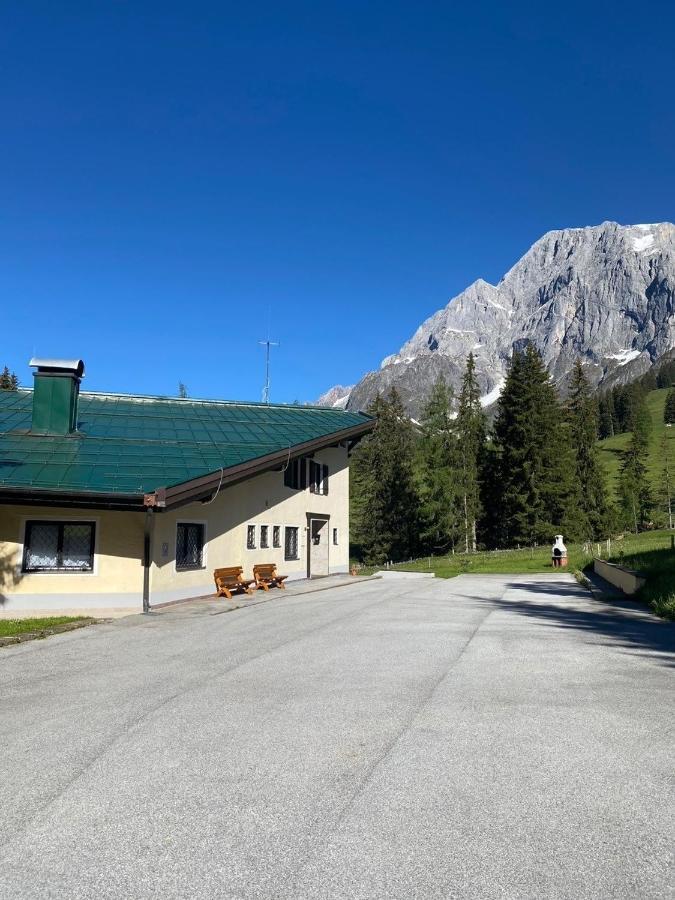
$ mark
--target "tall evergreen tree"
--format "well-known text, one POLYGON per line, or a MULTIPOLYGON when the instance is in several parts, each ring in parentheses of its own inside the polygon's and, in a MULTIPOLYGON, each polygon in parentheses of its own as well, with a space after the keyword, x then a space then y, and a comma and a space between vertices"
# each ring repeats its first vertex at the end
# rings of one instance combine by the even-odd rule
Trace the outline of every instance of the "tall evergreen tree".
POLYGON ((9 369, 6 365, 0 375, 0 390, 17 391, 19 384, 19 380, 15 373, 10 373, 9 369))
POLYGON ((457 437, 458 468, 460 476, 460 511, 463 529, 463 540, 465 552, 477 550, 477 524, 481 513, 480 468, 484 457, 486 438, 485 420, 480 401, 480 389, 476 378, 474 357, 471 352, 468 356, 459 399, 459 406, 455 425, 457 437))
POLYGON ((662 389, 671 387, 675 382, 675 360, 670 360, 659 367, 657 377, 657 387, 662 389))
POLYGON ((608 509, 604 473, 601 466, 596 445, 598 429, 598 413, 596 401, 591 394, 590 385, 578 358, 573 369, 567 406, 570 423, 570 432, 574 459, 575 477, 580 514, 579 523, 585 538, 590 539, 598 539, 606 535, 608 509))
POLYGON ((455 544, 458 534, 458 483, 456 463, 457 451, 452 418, 453 391, 441 376, 434 386, 422 413, 421 424, 421 434, 418 447, 418 467, 420 510, 420 535, 425 546, 431 552, 443 552, 455 544))
POLYGON ((413 475, 414 435, 412 425, 405 412, 398 392, 393 387, 386 397, 377 396, 368 412, 377 418, 374 430, 362 443, 354 454, 352 472, 354 487, 354 537, 368 563, 381 564, 389 559, 401 560, 411 555, 416 549, 418 500, 416 495, 413 475))
POLYGON ((653 505, 647 476, 646 465, 649 449, 649 442, 651 427, 650 415, 643 397, 635 398, 635 405, 632 411, 632 435, 623 459, 619 481, 619 497, 624 527, 632 528, 636 533, 649 523, 653 505))
POLYGON ((614 435, 613 396, 611 392, 605 392, 600 396, 599 403, 599 413, 598 434, 599 440, 615 436, 614 435))
POLYGON ((674 517, 675 511, 674 507, 673 486, 673 466, 670 457, 669 437, 668 432, 664 429, 662 433, 660 445, 660 457, 662 461, 662 467, 659 491, 659 506, 669 529, 673 529, 674 525, 674 517))
POLYGON ((537 351, 529 344, 524 353, 514 353, 504 389, 500 398, 494 430, 498 459, 495 469, 495 493, 499 511, 496 518, 498 531, 496 538, 499 545, 531 544, 549 540, 558 529, 572 537, 579 531, 573 476, 573 465, 569 429, 555 389, 537 351))
POLYGON ((664 423, 669 424, 675 424, 675 386, 669 390, 669 391, 666 397, 666 401, 664 409, 664 423))

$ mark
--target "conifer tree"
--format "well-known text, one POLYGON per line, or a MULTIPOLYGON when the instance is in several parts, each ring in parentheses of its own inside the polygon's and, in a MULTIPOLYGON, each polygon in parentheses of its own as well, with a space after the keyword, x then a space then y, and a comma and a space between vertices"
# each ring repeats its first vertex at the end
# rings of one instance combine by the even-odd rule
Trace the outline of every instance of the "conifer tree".
POLYGON ((401 560, 413 554, 416 548, 418 499, 416 495, 413 476, 414 432, 410 421, 405 412, 398 392, 393 387, 386 397, 377 396, 367 411, 376 418, 376 427, 357 449, 353 457, 354 507, 354 537, 368 563, 381 564, 389 559, 401 560))
POLYGON ((579 509, 579 524, 586 539, 596 540, 606 535, 608 509, 605 484, 605 477, 601 467, 596 444, 598 429, 598 414, 596 402, 591 394, 589 383, 578 358, 573 369, 567 406, 570 423, 570 430, 574 462, 576 487, 579 509))
POLYGON ((598 434, 599 440, 615 436, 614 435, 613 396, 611 392, 605 392, 600 396, 599 403, 599 413, 598 434))
POLYGON ((668 529, 673 529, 674 521, 673 474, 673 468, 670 456, 670 450, 667 430, 663 429, 660 445, 660 457, 662 461, 662 467, 659 494, 659 505, 665 516, 668 529))
POLYGON ((539 355, 532 345, 528 345, 524 353, 514 353, 504 389, 500 398, 494 429, 494 436, 498 457, 495 469, 495 500, 499 508, 496 520, 498 531, 496 538, 499 545, 531 544, 550 540, 559 529, 570 537, 577 536, 579 529, 573 478, 573 464, 569 430, 554 387, 539 355))
POLYGON ((465 552, 475 552, 477 548, 477 523, 481 514, 480 469, 485 450, 485 420, 480 401, 480 389, 476 378, 474 357, 471 352, 468 357, 461 387, 458 412, 455 426, 457 437, 457 457, 460 480, 460 511, 463 529, 463 540, 465 552))
POLYGON ((19 384, 19 380, 15 373, 10 373, 9 369, 6 365, 0 375, 0 390, 17 391, 19 384))
POLYGON ((664 424, 675 424, 675 386, 669 390, 669 391, 666 397, 666 401, 664 409, 664 424))
POLYGON ((646 469, 651 423, 649 412, 643 398, 636 398, 635 405, 632 411, 632 435, 624 456, 619 479, 619 497, 624 526, 632 529, 636 533, 649 523, 653 504, 648 483, 646 469))
POLYGON ((454 546, 458 535, 458 520, 457 509, 458 491, 456 462, 457 458, 456 440, 454 435, 452 417, 453 391, 441 376, 434 386, 422 413, 421 424, 422 429, 418 447, 419 496, 420 502, 420 535, 427 549, 436 553, 446 551, 450 546, 454 546))
POLYGON ((675 382, 675 360, 671 360, 659 366, 657 377, 657 388, 670 388, 675 382))

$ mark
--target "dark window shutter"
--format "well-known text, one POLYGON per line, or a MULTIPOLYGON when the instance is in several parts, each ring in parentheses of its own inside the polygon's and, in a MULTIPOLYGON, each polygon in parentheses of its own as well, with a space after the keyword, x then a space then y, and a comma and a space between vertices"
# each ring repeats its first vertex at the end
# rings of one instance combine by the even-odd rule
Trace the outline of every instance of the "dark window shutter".
POLYGON ((323 465, 322 470, 323 468, 323 494, 328 496, 328 488, 329 470, 327 465, 323 465))
POLYGON ((303 490, 307 487, 307 461, 305 458, 301 458, 298 462, 300 469, 300 480, 299 478, 300 489, 303 490))

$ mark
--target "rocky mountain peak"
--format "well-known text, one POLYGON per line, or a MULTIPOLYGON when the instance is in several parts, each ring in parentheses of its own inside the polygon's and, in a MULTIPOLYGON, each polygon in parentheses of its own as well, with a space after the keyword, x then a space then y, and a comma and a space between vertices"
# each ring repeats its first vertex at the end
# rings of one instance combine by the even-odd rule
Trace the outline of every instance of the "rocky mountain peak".
POLYGON ((378 371, 367 374, 349 394, 340 393, 340 399, 351 408, 366 408, 377 392, 396 385, 411 415, 418 416, 434 382, 441 374, 458 389, 468 352, 473 352, 486 407, 497 400, 514 346, 530 341, 537 347, 555 381, 563 390, 576 358, 581 357, 591 381, 597 385, 629 381, 643 373, 675 345, 675 226, 668 222, 626 226, 606 221, 602 225, 549 231, 541 237, 495 286, 479 278, 442 308, 425 321, 398 352, 384 358, 378 371))

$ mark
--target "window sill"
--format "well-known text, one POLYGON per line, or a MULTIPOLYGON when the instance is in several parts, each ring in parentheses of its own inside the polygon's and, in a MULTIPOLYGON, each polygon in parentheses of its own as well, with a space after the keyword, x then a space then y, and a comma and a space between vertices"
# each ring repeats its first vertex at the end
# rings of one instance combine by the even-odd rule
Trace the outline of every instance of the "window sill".
POLYGON ((203 565, 199 566, 176 566, 176 572, 203 571, 206 571, 206 566, 203 565))
POLYGON ((83 569, 66 568, 62 569, 21 569, 21 575, 94 575, 95 573, 93 569, 83 569))

